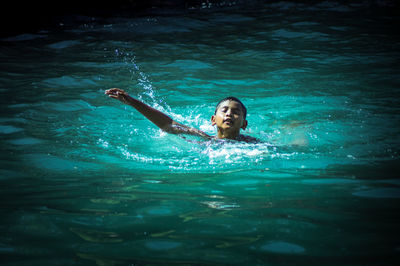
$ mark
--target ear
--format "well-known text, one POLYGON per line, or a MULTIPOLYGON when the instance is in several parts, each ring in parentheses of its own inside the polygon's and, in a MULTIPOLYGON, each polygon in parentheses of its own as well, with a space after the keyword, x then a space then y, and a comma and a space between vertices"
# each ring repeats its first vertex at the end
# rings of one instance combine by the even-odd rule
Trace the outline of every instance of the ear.
POLYGON ((215 116, 214 114, 211 118, 212 126, 216 125, 215 116))
POLYGON ((241 128, 244 130, 247 128, 248 122, 247 120, 244 120, 241 128))

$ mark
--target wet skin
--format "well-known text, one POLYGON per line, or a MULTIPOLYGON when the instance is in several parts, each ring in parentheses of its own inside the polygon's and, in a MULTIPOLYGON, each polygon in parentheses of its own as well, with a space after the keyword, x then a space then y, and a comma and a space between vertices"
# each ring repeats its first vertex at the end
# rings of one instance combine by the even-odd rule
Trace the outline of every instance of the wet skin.
POLYGON ((237 139, 239 135, 241 129, 246 129, 247 125, 247 120, 245 120, 243 111, 240 104, 237 101, 228 100, 222 103, 221 103, 215 115, 214 114, 211 118, 212 125, 216 125, 218 130, 217 134, 217 138, 237 139))

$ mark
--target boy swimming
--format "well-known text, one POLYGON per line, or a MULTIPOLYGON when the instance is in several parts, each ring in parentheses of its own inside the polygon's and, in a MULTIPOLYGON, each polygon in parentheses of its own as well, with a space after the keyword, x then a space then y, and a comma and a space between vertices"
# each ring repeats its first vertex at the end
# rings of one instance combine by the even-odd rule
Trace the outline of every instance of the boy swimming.
POLYGON ((133 107, 163 131, 174 134, 185 134, 199 136, 206 139, 225 139, 249 142, 259 142, 256 138, 240 134, 241 129, 245 130, 248 123, 246 119, 247 112, 246 108, 240 100, 234 97, 228 97, 221 100, 217 105, 214 115, 212 115, 211 120, 212 125, 217 127, 217 135, 213 137, 200 130, 178 123, 165 114, 128 95, 123 89, 113 88, 105 91, 105 94, 124 103, 133 107))

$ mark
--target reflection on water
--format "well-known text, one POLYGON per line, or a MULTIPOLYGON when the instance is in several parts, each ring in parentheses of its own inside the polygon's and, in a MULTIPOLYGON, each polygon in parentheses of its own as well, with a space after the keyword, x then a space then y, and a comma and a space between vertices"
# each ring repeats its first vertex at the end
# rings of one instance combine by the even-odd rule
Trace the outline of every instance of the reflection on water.
POLYGON ((305 264, 394 265, 398 261, 399 181, 399 100, 395 97, 399 88, 397 16, 392 15, 392 1, 371 1, 348 3, 327 1, 315 3, 278 2, 219 8, 205 7, 179 14, 150 15, 140 18, 70 18, 55 30, 11 36, 1 40, 0 98, 2 110, 0 118, 1 166, 0 173, 1 217, 0 252, 5 264, 94 264, 99 265, 130 264, 237 264, 244 265, 305 264), (133 96, 166 113, 178 122, 200 129, 211 135, 216 133, 210 121, 218 100, 230 95, 239 97, 247 107, 249 127, 241 133, 260 139, 259 144, 227 141, 206 141, 163 133, 133 109, 106 97, 104 90, 112 87, 124 88, 133 96))

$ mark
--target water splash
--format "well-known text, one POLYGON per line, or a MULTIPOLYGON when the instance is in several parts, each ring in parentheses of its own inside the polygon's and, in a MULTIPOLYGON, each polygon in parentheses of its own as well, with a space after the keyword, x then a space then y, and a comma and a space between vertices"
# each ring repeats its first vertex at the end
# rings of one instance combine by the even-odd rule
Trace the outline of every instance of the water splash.
MULTIPOLYGON (((136 95, 131 96, 136 97, 140 100, 163 112, 171 112, 170 108, 156 92, 148 75, 147 75, 141 70, 136 58, 135 52, 131 51, 124 51, 126 50, 116 48, 114 51, 118 61, 122 59, 131 76, 130 79, 136 83, 131 85, 136 85, 143 90, 136 95)), ((128 90, 128 93, 132 93, 132 92, 128 90)))

